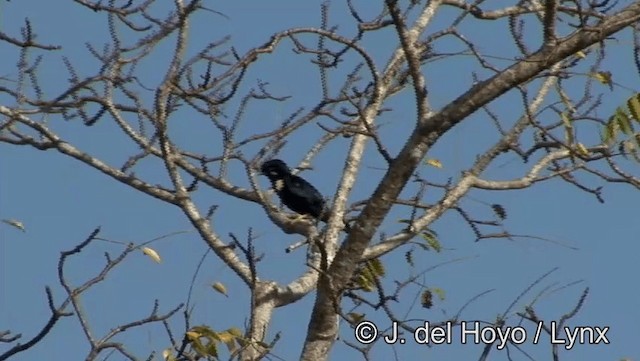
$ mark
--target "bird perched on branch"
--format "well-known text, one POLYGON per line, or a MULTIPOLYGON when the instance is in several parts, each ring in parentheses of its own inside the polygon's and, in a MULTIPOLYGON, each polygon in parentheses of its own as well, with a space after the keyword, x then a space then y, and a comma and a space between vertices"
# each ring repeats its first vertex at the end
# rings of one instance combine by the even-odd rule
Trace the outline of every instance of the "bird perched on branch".
POLYGON ((298 176, 292 174, 288 166, 281 159, 275 159, 265 162, 261 167, 262 174, 268 177, 274 190, 279 197, 283 204, 293 211, 303 216, 310 216, 326 223, 329 215, 325 208, 325 201, 319 191, 312 185, 304 179, 298 176))

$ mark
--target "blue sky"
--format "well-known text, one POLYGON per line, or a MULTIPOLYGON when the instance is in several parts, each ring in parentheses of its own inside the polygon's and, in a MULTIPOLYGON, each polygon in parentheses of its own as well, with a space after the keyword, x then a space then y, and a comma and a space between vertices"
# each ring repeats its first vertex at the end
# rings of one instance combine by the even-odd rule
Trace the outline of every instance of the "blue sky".
MULTIPOLYGON (((605 184, 593 178, 582 178, 590 187, 604 186, 605 204, 557 179, 525 190, 494 193, 475 191, 459 204, 479 218, 491 217, 487 204, 500 203, 508 209, 506 228, 512 233, 542 237, 558 243, 526 238, 475 241, 473 233, 458 215, 450 212, 432 226, 444 248, 443 253, 415 251, 418 266, 411 271, 404 260, 405 248, 382 258, 388 271, 386 286, 437 264, 463 259, 427 272, 419 282, 444 289, 446 296, 431 309, 409 308, 418 287, 403 293, 400 303, 392 305, 397 314, 420 320, 440 321, 454 315, 467 301, 486 290, 494 290, 466 307, 462 319, 492 321, 535 280, 555 267, 560 268, 535 286, 508 314, 511 326, 517 319, 516 313, 546 287, 559 290, 541 298, 537 312, 548 321, 570 311, 586 286, 591 292, 579 313, 568 325, 609 327, 610 345, 581 345, 561 353, 562 360, 640 360, 637 346, 640 294, 629 281, 639 250, 634 210, 640 199, 640 192, 626 185, 605 184)), ((179 233, 151 244, 164 259, 159 265, 139 253, 133 254, 102 283, 87 293, 82 302, 95 333, 100 336, 119 324, 147 316, 156 298, 165 312, 186 299, 194 269, 207 248, 177 208, 137 192, 76 161, 56 153, 0 144, 0 218, 22 220, 25 232, 0 224, 0 330, 9 329, 29 340, 49 316, 43 287, 52 285, 57 305, 65 298, 55 273, 59 254, 80 242, 97 226, 101 226, 100 237, 114 241, 140 243, 166 234, 179 233)), ((0 3, 0 31, 16 35, 28 15, 40 42, 64 45, 65 51, 46 53, 40 74, 46 96, 61 92, 68 77, 60 57, 68 56, 81 74, 96 72, 99 65, 87 53, 84 42, 107 43, 106 18, 70 3, 22 1, 0 3)), ((237 1, 205 4, 227 16, 203 12, 194 17, 188 50, 194 54, 198 46, 230 34, 232 44, 240 54, 267 41, 272 33, 292 27, 320 27, 319 2, 282 1, 278 2, 237 1)), ((318 74, 307 56, 294 55, 290 41, 251 68, 241 89, 246 92, 259 79, 270 83, 270 89, 277 95, 294 95, 286 103, 263 102, 250 106, 238 132, 245 134, 275 127, 297 108, 314 106, 319 96, 318 74)), ((261 277, 287 283, 304 271, 304 250, 285 255, 284 248, 300 237, 287 235, 270 223, 259 205, 237 200, 204 187, 193 195, 203 212, 213 203, 221 206, 212 224, 222 238, 233 232, 244 238, 248 227, 254 227, 257 251, 266 255, 258 267, 261 277)), ((209 253, 195 283, 193 294, 194 324, 206 324, 217 330, 244 325, 249 305, 248 290, 224 264, 209 253), (210 286, 215 281, 227 285, 229 298, 214 292, 210 286)), ((442 161, 443 169, 425 166, 419 170, 421 176, 434 181, 459 180, 460 172, 498 138, 485 114, 478 112, 445 135, 427 156, 442 161)), ((71 142, 117 167, 136 149, 107 118, 91 128, 52 115, 48 124, 71 142)), ((478 68, 469 56, 457 56, 425 66, 431 106, 439 109, 471 86, 473 69, 483 80, 490 74, 478 68)), ((298 303, 276 310, 269 334, 283 333, 273 353, 286 361, 299 356, 315 294, 310 294, 298 303)), ((13 359, 18 360, 74 360, 83 358, 88 347, 76 318, 65 318, 41 344, 13 359)), ((477 359, 484 345, 454 344, 427 348, 410 343, 400 346, 375 345, 373 356, 377 360, 420 355, 433 359, 477 359)), ((388 103, 395 111, 381 115, 383 139, 393 155, 398 151, 415 123, 414 105, 408 90, 388 103)), ((324 195, 333 195, 350 139, 339 139, 326 148, 313 162, 314 169, 303 173, 324 195)), ((175 128, 177 143, 192 150, 216 155, 221 148, 217 130, 197 114, 181 112, 180 126, 175 128)), ((486 54, 512 59, 515 53, 502 21, 479 23, 467 19, 460 30, 486 54)), ((75 286, 93 275, 104 265, 104 251, 115 255, 124 248, 112 242, 99 241, 69 261, 67 273, 75 286)), ((614 80, 633 89, 638 80, 633 65, 629 31, 611 41, 603 68, 614 71, 614 80)), ((168 339, 159 324, 117 338, 141 358, 168 346, 168 339)), ((352 201, 368 198, 383 173, 384 163, 370 143, 352 201)), ((323 131, 313 123, 294 135, 278 156, 293 165, 323 131)), ((164 42, 140 69, 140 80, 151 85, 163 76, 173 42, 164 42)), ((363 42, 382 69, 397 39, 391 29, 363 42)), ((521 175, 528 167, 511 155, 501 158, 483 176, 487 179, 509 179, 521 175)), ((523 112, 519 94, 509 93, 492 103, 492 109, 509 125, 523 112)), ((627 89, 596 87, 594 92, 604 94, 600 116, 605 117, 632 94, 627 89)), ((344 3, 335 2, 329 15, 330 24, 340 24, 338 31, 348 36, 355 34, 344 3)), ((167 183, 163 165, 156 161, 143 163, 135 173, 153 183, 167 183)), ((15 80, 17 53, 3 49, 0 76, 15 80)), ((389 235, 403 227, 397 220, 407 217, 406 209, 393 209, 381 229, 389 235)), ((550 349, 545 338, 538 346, 527 342, 523 347, 536 360, 550 359, 550 349)), ((339 341, 332 352, 333 360, 360 356, 339 341)), ((428 33, 443 29, 455 13, 447 8, 437 19, 428 33)), ((435 44, 436 53, 462 51, 461 43, 444 41, 435 44)), ((241 167, 232 167, 229 178, 245 188, 248 184, 241 167)), ((329 74, 334 90, 354 59, 348 59, 344 69, 329 74)), ((386 317, 371 310, 357 310, 381 325, 389 325, 386 317)), ((584 76, 568 85, 568 93, 579 96, 584 76)), ((364 9, 364 1, 357 2, 367 17, 379 13, 380 4, 364 9)), ((230 122, 239 104, 240 97, 224 109, 230 122)), ((343 324, 340 337, 353 341, 352 330, 343 324)), ((176 334, 183 330, 180 315, 171 321, 176 334)), ((581 129, 580 136, 593 140, 596 129, 581 129)), ((505 360, 508 353, 495 351, 493 360, 505 360)), ((11 106, 6 96, 0 94, 0 104, 11 106)), ((506 67, 508 61, 495 60, 495 66, 506 67)), ((254 154, 260 147, 247 148, 247 154, 254 154)), ((526 39, 537 45, 536 35, 526 39)), ((516 359, 527 359, 515 350, 516 359)))

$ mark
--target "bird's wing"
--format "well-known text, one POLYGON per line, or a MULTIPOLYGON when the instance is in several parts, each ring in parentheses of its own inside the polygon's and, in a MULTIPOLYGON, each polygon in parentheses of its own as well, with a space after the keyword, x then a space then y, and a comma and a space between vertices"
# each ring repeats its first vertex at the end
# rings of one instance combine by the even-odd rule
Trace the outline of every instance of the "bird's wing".
POLYGON ((290 180, 290 191, 295 195, 299 197, 304 198, 312 202, 323 200, 322 194, 312 185, 301 177, 291 175, 290 180))
POLYGON ((294 199, 298 199, 298 204, 288 206, 293 210, 302 213, 309 213, 316 217, 320 216, 324 208, 324 199, 321 193, 311 184, 302 178, 291 175, 288 180, 288 190, 294 199))

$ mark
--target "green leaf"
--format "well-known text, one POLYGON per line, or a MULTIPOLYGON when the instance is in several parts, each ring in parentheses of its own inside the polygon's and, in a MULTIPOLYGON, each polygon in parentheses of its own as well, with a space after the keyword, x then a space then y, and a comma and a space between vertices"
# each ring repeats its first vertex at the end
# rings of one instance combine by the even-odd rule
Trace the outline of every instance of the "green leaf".
POLYGON ((375 258, 368 261, 367 262, 367 266, 371 271, 373 275, 377 277, 381 277, 385 275, 385 270, 384 266, 380 260, 379 258, 375 258))
POLYGON ((236 336, 228 330, 220 333, 219 334, 220 337, 222 341, 227 347, 230 353, 234 354, 237 350, 236 342, 236 336))
POLYGON ((640 163, 640 156, 638 153, 638 148, 640 148, 639 141, 639 135, 635 135, 633 140, 631 139, 621 141, 618 149, 622 154, 625 159, 629 159, 628 154, 632 156, 634 160, 640 163))
POLYGON ((437 295, 440 299, 440 300, 444 300, 445 298, 445 291, 442 289, 438 287, 433 287, 431 288, 430 288, 433 293, 437 295))
POLYGON ((226 331, 228 332, 232 335, 236 337, 236 338, 243 337, 243 333, 240 329, 236 327, 231 327, 233 328, 230 328, 226 331))
POLYGON ((211 356, 215 358, 218 358, 218 352, 217 345, 215 342, 211 342, 207 345, 206 352, 206 356, 211 356))
POLYGON ((371 282, 370 278, 362 274, 359 274, 357 278, 357 283, 364 291, 369 292, 373 291, 375 288, 374 284, 371 282))
POLYGON ((204 344, 200 341, 201 340, 197 338, 192 340, 191 341, 191 346, 196 353, 198 355, 202 357, 206 356, 208 355, 208 351, 204 344))
POLYGON ((607 123, 604 129, 603 136, 602 134, 602 139, 603 143, 610 145, 615 142, 619 129, 619 125, 617 121, 615 121, 615 116, 612 116, 607 123))
POLYGON ((617 122, 620 129, 624 134, 629 135, 633 134, 633 129, 630 118, 629 117, 622 107, 618 107, 615 114, 616 122, 617 122))
POLYGON ((435 237, 434 233, 428 230, 426 230, 421 233, 422 238, 426 241, 428 246, 432 249, 439 253, 442 249, 441 245, 437 238, 435 237))
POLYGON ((575 140, 574 133, 574 129, 571 122, 571 118, 569 116, 568 112, 561 112, 561 117, 563 124, 565 128, 565 139, 568 144, 573 144, 575 140))
POLYGON ((627 106, 633 119, 640 123, 640 93, 638 93, 631 97, 627 100, 627 106))
POLYGON ((212 329, 208 326, 204 326, 202 325, 200 326, 196 326, 192 327, 190 331, 198 333, 201 337, 205 337, 212 340, 220 340, 217 332, 212 329))

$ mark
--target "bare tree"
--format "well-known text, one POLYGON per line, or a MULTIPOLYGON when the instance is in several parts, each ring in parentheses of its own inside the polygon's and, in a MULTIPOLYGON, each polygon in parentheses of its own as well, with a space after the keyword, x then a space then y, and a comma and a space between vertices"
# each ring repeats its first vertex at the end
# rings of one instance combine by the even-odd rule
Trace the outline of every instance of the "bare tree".
MULTIPOLYGON (((224 17, 204 2, 175 0, 173 8, 163 13, 157 1, 110 2, 74 0, 88 15, 107 20, 110 39, 106 44, 86 44, 87 56, 98 65, 94 73, 77 69, 86 59, 66 58, 64 48, 41 32, 36 38, 37 25, 26 21, 19 35, 1 33, 3 59, 16 58, 18 71, 0 83, 0 142, 54 152, 76 160, 140 192, 179 208, 211 251, 230 268, 251 292, 249 323, 243 331, 222 333, 187 327, 176 340, 167 326, 173 347, 167 359, 194 359, 214 356, 200 340, 237 342, 231 354, 245 360, 259 360, 274 350, 277 340, 266 337, 274 312, 317 291, 300 359, 325 360, 339 335, 339 320, 356 325, 364 315, 346 310, 348 300, 356 306, 351 311, 370 308, 397 322, 406 332, 415 332, 417 324, 394 314, 392 306, 404 288, 418 286, 422 306, 430 307, 434 291, 416 282, 424 272, 412 273, 403 283, 384 280, 385 268, 380 256, 404 250, 408 267, 414 263, 412 244, 417 236, 429 240, 421 248, 441 247, 430 226, 448 212, 458 213, 477 239, 516 237, 501 226, 508 211, 500 204, 487 204, 489 219, 459 205, 472 190, 491 191, 517 190, 558 178, 601 200, 601 191, 585 183, 585 177, 640 188, 640 179, 628 170, 627 156, 636 152, 632 119, 638 120, 635 96, 614 118, 597 114, 604 101, 598 82, 614 87, 613 75, 601 66, 606 58, 620 54, 607 52, 609 43, 624 30, 633 32, 635 62, 640 72, 638 29, 640 2, 570 0, 520 1, 515 5, 492 10, 484 9, 483 1, 441 0, 401 2, 386 0, 378 15, 367 18, 354 2, 345 2, 353 22, 336 27, 329 21, 330 3, 323 4, 318 14, 320 27, 290 28, 265 37, 265 43, 241 54, 232 44, 232 37, 222 37, 208 29, 216 39, 194 51, 188 45, 198 14, 213 20, 224 17), (304 219, 288 217, 257 180, 261 163, 277 155, 286 143, 310 128, 317 134, 316 143, 308 146, 296 171, 308 168, 315 157, 332 144, 346 137, 350 143, 326 227, 304 219), (310 243, 307 270, 286 285, 261 277, 256 266, 262 260, 250 234, 246 241, 218 233, 209 220, 221 216, 217 206, 199 208, 191 197, 205 187, 238 199, 259 204, 271 221, 285 233, 302 235, 310 243), (253 70, 266 57, 275 56, 281 48, 294 50, 284 57, 301 57, 312 64, 320 76, 317 84, 307 85, 320 95, 310 107, 301 106, 275 126, 258 124, 244 116, 253 103, 268 106, 293 101, 297 98, 276 93, 253 70), (478 150, 474 161, 455 179, 439 183, 421 177, 419 170, 423 164, 440 165, 426 155, 451 129, 479 111, 492 122, 496 140, 489 148, 478 150), (119 164, 112 164, 61 136, 60 130, 72 122, 81 122, 89 133, 98 122, 113 125, 139 150, 119 164), (444 85, 431 82, 424 70, 460 56, 472 57, 475 67, 467 70, 470 88, 442 107, 431 106, 430 97, 444 85), (469 40, 462 25, 471 21, 480 33, 487 24, 498 22, 511 37, 514 53, 497 58, 489 56, 492 44, 469 40), (348 201, 362 169, 365 154, 384 168, 371 195, 362 201, 348 201), (220 152, 201 152, 176 134, 186 119, 195 119, 193 132, 218 131, 220 152), (392 103, 398 98, 411 99, 414 108, 410 119, 392 120, 408 134, 400 151, 390 151, 389 139, 397 135, 380 121, 400 112, 392 103), (520 177, 489 181, 485 172, 507 156, 519 160, 520 177), (134 173, 141 161, 160 160, 168 177, 166 184, 157 184, 134 173), (509 92, 520 99, 518 118, 496 116, 490 103, 509 92), (66 67, 68 83, 44 84, 39 72, 56 56, 66 67), (159 46, 173 47, 156 84, 150 85, 140 71, 151 58, 165 59, 159 46), (390 53, 379 54, 369 44, 393 29, 397 42, 390 53), (384 233, 380 226, 392 209, 404 215, 404 229, 384 233), (433 23, 446 10, 456 12, 440 30, 430 30, 433 23), (246 172, 245 182, 231 180, 228 168, 241 165, 246 172), (463 50, 455 53, 438 51, 444 41, 463 45, 463 50), (605 137, 594 142, 594 129, 603 130, 605 137), (251 121, 251 132, 242 127, 251 121)), ((49 296, 53 319, 66 315, 66 305, 74 305, 76 292, 61 279, 69 298, 58 308, 49 296)), ((533 299, 514 323, 539 322, 533 299)), ((576 314, 587 296, 587 289, 560 321, 560 325, 576 314)), ((107 346, 90 337, 92 360, 107 346)), ((147 321, 163 321, 176 310, 159 317, 156 306, 147 321)), ((368 359, 370 348, 345 340, 368 359)), ((504 328, 510 307, 491 326, 504 328)), ((493 346, 488 344, 479 359, 487 359, 493 346)), ((441 321, 460 324, 460 311, 455 317, 441 321)), ((559 359, 555 344, 549 357, 559 359)), ((119 345, 120 354, 136 359, 119 345)), ((1 342, 15 342, 3 333, 1 342)))
POLYGON ((159 305, 156 299, 150 315, 144 318, 120 325, 101 337, 97 336, 91 329, 88 317, 82 306, 82 297, 93 287, 104 281, 112 270, 117 266, 138 247, 129 244, 116 258, 112 259, 109 253, 105 253, 106 263, 98 274, 87 280, 79 286, 73 286, 66 274, 66 263, 69 258, 79 254, 96 239, 101 229, 97 228, 84 240, 72 249, 62 252, 59 258, 57 270, 59 283, 66 293, 66 298, 60 305, 56 306, 51 288, 46 286, 46 298, 51 315, 39 332, 25 343, 21 343, 22 334, 11 334, 11 330, 0 331, 0 342, 10 344, 9 348, 0 354, 0 360, 6 360, 15 355, 28 350, 43 340, 63 317, 75 316, 79 321, 90 348, 87 358, 89 360, 97 359, 101 352, 117 352, 130 359, 136 359, 121 343, 112 341, 115 337, 131 329, 154 323, 164 323, 184 306, 179 305, 165 314, 158 314, 159 305), (69 307, 74 311, 66 311, 69 307))

